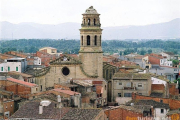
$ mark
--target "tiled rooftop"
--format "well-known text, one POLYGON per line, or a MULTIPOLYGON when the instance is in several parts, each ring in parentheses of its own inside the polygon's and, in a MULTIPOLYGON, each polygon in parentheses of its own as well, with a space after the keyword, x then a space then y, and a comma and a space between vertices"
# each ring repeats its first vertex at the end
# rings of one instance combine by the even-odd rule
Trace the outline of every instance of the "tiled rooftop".
POLYGON ((119 72, 114 74, 113 79, 117 78, 118 79, 150 79, 151 75, 146 73, 147 74, 133 73, 121 73, 119 72))
POLYGON ((8 81, 14 82, 18 84, 24 85, 30 87, 34 87, 38 85, 35 84, 23 81, 17 79, 11 78, 7 78, 8 81))
POLYGON ((73 108, 69 110, 62 118, 62 119, 67 120, 92 120, 103 110, 101 109, 83 109, 73 108))
POLYGON ((37 102, 28 102, 24 105, 10 117, 10 120, 17 119, 17 118, 29 119, 46 119, 57 120, 61 119, 66 120, 91 120, 95 118, 102 110, 103 109, 90 109, 72 108, 56 108, 55 105, 56 103, 51 101, 51 104, 48 106, 43 106, 43 113, 41 114, 39 114, 39 108, 40 102, 36 101, 37 102))
POLYGON ((180 114, 180 109, 175 109, 177 110, 171 110, 166 114, 169 115, 176 114, 180 114))
POLYGON ((164 103, 153 101, 155 100, 132 100, 126 103, 126 105, 130 106, 132 102, 133 103, 135 104, 133 105, 144 105, 142 106, 150 105, 154 107, 152 108, 164 108, 168 109, 169 107, 169 105, 164 103))
POLYGON ((54 91, 66 94, 71 95, 80 94, 80 93, 68 90, 57 89, 53 89, 53 91, 54 91))
POLYGON ((14 71, 8 72, 9 75, 20 75, 24 77, 32 77, 32 75, 27 74, 14 71))
POLYGON ((24 105, 10 117, 10 120, 16 118, 21 118, 26 119, 24 118, 28 119, 26 118, 37 119, 55 119, 57 120, 62 118, 62 116, 68 112, 69 108, 63 108, 61 109, 55 108, 55 104, 54 102, 50 102, 52 103, 48 106, 44 106, 43 109, 43 113, 41 114, 39 114, 39 108, 40 102, 29 102, 24 105))

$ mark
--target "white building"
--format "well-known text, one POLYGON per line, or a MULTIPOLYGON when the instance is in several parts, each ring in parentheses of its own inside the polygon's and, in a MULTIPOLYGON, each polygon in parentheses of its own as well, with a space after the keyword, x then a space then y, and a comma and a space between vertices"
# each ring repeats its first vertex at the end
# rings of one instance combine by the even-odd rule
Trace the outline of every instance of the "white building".
POLYGON ((41 58, 37 57, 34 57, 34 65, 41 65, 41 58))
POLYGON ((174 53, 170 52, 164 52, 160 53, 162 56, 166 56, 168 60, 178 59, 178 55, 174 55, 174 53))
POLYGON ((13 58, 5 60, 5 62, 0 64, 0 72, 7 72, 11 71, 24 72, 26 70, 27 66, 27 62, 25 58, 13 58))
MULTIPOLYGON (((151 77, 152 83, 153 84, 163 84, 165 87, 169 81, 168 79, 164 78, 164 79, 156 77, 151 77)), ((163 77, 162 75, 161 77, 163 77)))

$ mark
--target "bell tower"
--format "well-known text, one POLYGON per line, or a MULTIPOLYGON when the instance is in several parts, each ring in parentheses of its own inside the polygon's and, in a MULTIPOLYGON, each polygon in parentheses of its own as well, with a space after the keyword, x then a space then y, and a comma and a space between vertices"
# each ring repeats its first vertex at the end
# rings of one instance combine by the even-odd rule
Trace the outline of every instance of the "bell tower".
POLYGON ((100 17, 99 19, 100 14, 98 14, 96 10, 92 6, 87 9, 86 9, 85 13, 82 14, 83 16, 80 32, 80 45, 79 56, 82 63, 83 70, 89 75, 93 77, 97 76, 95 77, 102 78, 103 76, 103 53, 101 45, 101 37, 102 31, 100 21, 100 17))

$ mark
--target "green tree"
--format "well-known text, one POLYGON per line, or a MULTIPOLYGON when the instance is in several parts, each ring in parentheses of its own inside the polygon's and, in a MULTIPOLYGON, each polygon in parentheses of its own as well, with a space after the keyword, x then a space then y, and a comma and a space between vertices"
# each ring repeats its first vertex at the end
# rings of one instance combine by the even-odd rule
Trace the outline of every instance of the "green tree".
POLYGON ((173 66, 177 66, 179 64, 179 60, 172 60, 173 66))
POLYGON ((152 50, 150 48, 148 51, 148 54, 151 54, 152 52, 152 50))

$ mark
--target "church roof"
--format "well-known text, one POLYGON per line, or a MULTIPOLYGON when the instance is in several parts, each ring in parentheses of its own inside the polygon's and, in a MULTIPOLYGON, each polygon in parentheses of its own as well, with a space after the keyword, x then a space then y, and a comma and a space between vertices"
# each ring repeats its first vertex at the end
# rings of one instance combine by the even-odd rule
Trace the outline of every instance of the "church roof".
POLYGON ((58 58, 50 62, 50 65, 57 65, 62 64, 60 65, 64 64, 66 65, 73 64, 81 64, 81 61, 74 57, 66 54, 61 55, 59 58, 58 58))
POLYGON ((87 9, 86 10, 84 14, 98 14, 96 10, 96 9, 93 8, 93 6, 91 6, 87 9))

